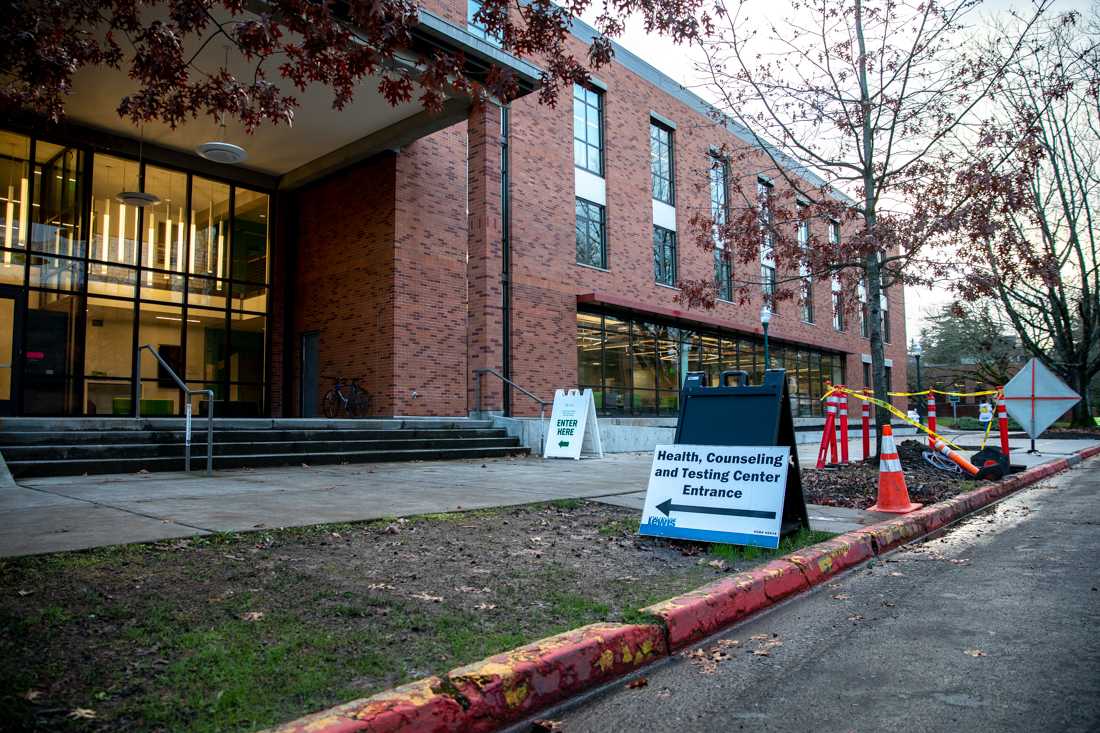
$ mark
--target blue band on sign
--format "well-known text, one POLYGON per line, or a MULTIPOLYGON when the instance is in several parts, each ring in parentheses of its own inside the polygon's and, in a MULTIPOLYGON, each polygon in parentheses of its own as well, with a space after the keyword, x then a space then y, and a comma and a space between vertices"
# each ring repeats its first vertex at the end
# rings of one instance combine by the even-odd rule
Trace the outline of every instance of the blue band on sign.
POLYGON ((779 536, 771 536, 697 529, 682 527, 641 524, 639 534, 668 537, 717 543, 757 546, 774 549, 778 548, 779 542, 779 536))

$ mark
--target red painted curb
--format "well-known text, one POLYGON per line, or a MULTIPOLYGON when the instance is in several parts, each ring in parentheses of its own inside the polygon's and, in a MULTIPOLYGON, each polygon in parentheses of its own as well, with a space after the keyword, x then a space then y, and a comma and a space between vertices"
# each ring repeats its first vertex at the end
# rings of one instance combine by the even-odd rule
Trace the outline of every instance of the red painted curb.
POLYGON ((266 730, 260 733, 349 733, 361 731, 373 733, 387 733, 400 730, 404 733, 432 733, 464 730, 463 719, 465 712, 457 697, 444 689, 451 687, 439 677, 429 677, 321 712, 266 730))
MULTIPOLYGON (((444 678, 430 677, 270 729, 266 733, 351 733, 355 731, 418 733, 484 732, 514 722, 574 695, 631 673, 658 658, 675 653, 779 601, 809 589, 847 569, 948 524, 1007 495, 1070 467, 1063 459, 1021 473, 883 523, 851 532, 787 555, 754 570, 721 579, 693 591, 643 609, 666 626, 596 624, 560 634, 452 671, 444 678)), ((1100 455, 1100 445, 1077 452, 1084 458, 1100 455)))
POLYGON ((447 676, 459 693, 469 700, 470 706, 464 720, 464 731, 489 731, 610 680, 626 675, 668 653, 663 628, 649 625, 626 625, 605 623, 591 625, 557 635, 450 672, 447 676))

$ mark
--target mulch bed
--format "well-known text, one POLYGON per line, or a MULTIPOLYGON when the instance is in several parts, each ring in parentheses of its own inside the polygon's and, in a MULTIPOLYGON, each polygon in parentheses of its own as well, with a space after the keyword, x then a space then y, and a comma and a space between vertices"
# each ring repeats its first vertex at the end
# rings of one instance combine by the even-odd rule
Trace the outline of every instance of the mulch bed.
MULTIPOLYGON (((802 473, 803 490, 807 503, 822 505, 867 509, 877 501, 879 458, 873 457, 866 460, 853 462, 848 465, 822 470, 804 469, 802 473)), ((952 473, 933 467, 922 458, 923 452, 929 450, 926 443, 910 439, 897 444, 899 456, 903 469, 910 500, 928 505, 944 500, 973 489, 980 485, 967 474, 952 473)))

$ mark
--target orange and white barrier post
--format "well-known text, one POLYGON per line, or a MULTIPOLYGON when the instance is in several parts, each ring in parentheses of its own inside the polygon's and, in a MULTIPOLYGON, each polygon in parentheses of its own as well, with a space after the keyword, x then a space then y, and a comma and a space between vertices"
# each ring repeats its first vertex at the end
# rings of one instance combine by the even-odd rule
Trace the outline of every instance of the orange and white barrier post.
MULTIPOLYGON (((841 462, 846 464, 849 463, 849 457, 848 444, 849 438, 848 409, 848 398, 846 393, 842 391, 838 397, 839 403, 839 427, 841 458, 841 462)), ((842 390, 844 385, 841 385, 842 390)))
MULTIPOLYGON (((928 395, 927 407, 928 411, 928 428, 931 434, 936 432, 936 404, 933 390, 929 390, 928 395)), ((930 433, 928 440, 929 440, 929 447, 935 448, 935 440, 930 433)))
POLYGON ((965 457, 953 450, 946 442, 940 440, 935 443, 934 449, 946 456, 962 468, 972 475, 976 475, 980 469, 971 464, 965 457))
POLYGON ((835 436, 836 408, 836 403, 832 394, 832 386, 827 384, 828 390, 826 400, 827 408, 825 424, 816 467, 818 469, 824 469, 826 462, 826 458, 829 447, 832 443, 831 436, 835 436))
MULTIPOLYGON (((837 434, 839 427, 839 422, 834 417, 833 428, 829 433, 831 464, 838 464, 838 445, 837 434)), ((832 407, 834 414, 838 413, 840 401, 839 393, 833 392, 829 398, 832 402, 832 407)))
MULTIPOLYGON (((867 400, 862 400, 862 424, 863 454, 864 460, 870 457, 870 404, 867 400)), ((869 395, 869 390, 865 389, 861 391, 865 397, 869 395)))
POLYGON ((868 509, 872 511, 895 513, 907 513, 920 508, 923 504, 910 502, 899 456, 894 440, 891 425, 884 425, 883 430, 881 450, 878 501, 868 509))
POLYGON ((1006 402, 1003 392, 1003 387, 997 387, 998 411, 998 418, 1001 443, 1001 450, 1006 456, 1009 455, 1008 420, 1006 402))

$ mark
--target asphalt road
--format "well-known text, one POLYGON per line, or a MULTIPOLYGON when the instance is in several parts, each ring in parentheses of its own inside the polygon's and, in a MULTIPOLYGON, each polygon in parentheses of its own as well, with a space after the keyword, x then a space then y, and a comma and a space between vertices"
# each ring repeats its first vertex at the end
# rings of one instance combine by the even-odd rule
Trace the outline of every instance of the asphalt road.
POLYGON ((1100 731, 1100 460, 1093 458, 951 528, 945 535, 908 547, 849 574, 712 639, 738 640, 730 658, 707 666, 682 657, 643 672, 649 684, 631 689, 620 683, 583 705, 548 716, 563 721, 563 733, 739 731, 885 732, 1100 731))

